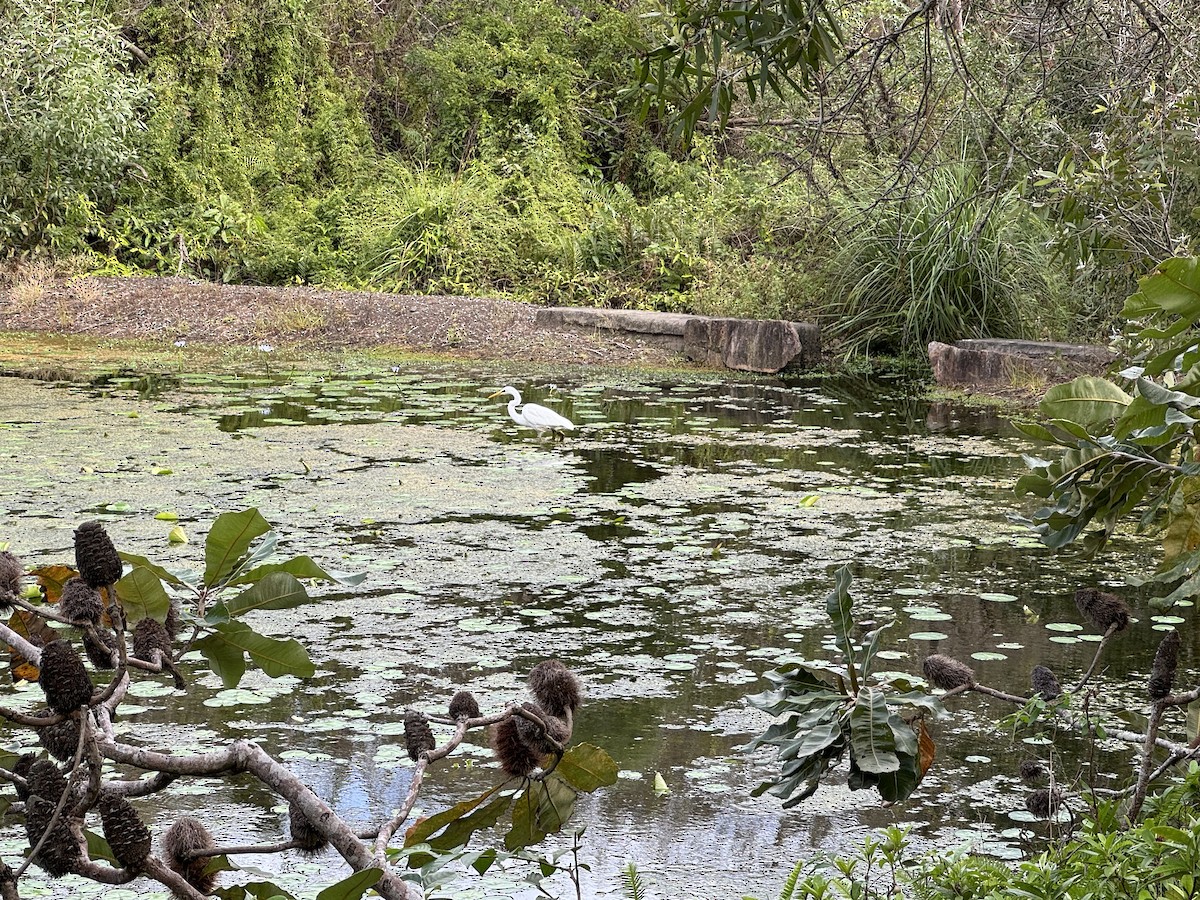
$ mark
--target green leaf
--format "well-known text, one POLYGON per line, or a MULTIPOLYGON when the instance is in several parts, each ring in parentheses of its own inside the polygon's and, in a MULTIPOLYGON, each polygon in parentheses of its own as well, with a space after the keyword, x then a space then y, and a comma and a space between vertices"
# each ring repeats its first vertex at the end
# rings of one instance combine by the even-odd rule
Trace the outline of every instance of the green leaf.
POLYGON ((1128 298, 1122 312, 1124 319, 1135 320, 1150 315, 1164 314, 1178 316, 1186 320, 1193 321, 1200 317, 1200 257, 1169 259, 1159 264, 1153 272, 1139 280, 1139 291, 1128 298))
POLYGON ((359 900, 367 890, 379 880, 383 873, 382 869, 376 868, 368 868, 354 873, 341 881, 322 890, 317 896, 317 900, 359 900))
POLYGON ((366 579, 366 573, 348 573, 324 568, 306 555, 300 555, 284 562, 260 566, 239 574, 229 582, 233 584, 252 583, 278 572, 287 573, 297 578, 320 580, 352 587, 360 585, 366 579))
POLYGON ((404 846, 408 847, 427 842, 429 838, 450 823, 470 813, 500 788, 494 787, 479 796, 462 801, 450 808, 420 821, 411 826, 406 832, 404 846))
POLYGON ((279 640, 260 635, 241 622, 230 622, 217 624, 215 635, 226 642, 245 651, 254 662, 271 678, 289 674, 304 678, 311 677, 315 672, 315 668, 303 646, 293 639, 279 640))
POLYGON ((224 687, 229 688, 236 687, 245 673, 246 665, 244 652, 242 648, 226 641, 220 634, 212 633, 197 641, 194 646, 208 661, 213 672, 221 678, 224 687))
POLYGON ((467 815, 458 818, 447 826, 443 832, 430 840, 429 844, 435 851, 446 852, 464 845, 476 831, 493 827, 500 818, 509 808, 513 800, 512 794, 503 793, 488 804, 467 815))
POLYGON ((279 610, 291 608, 307 603, 311 600, 303 584, 292 575, 280 571, 267 575, 242 593, 230 599, 224 601, 228 615, 237 616, 255 610, 279 610))
POLYGON ((270 526, 255 507, 238 512, 224 513, 215 520, 207 536, 205 544, 205 560, 204 583, 211 586, 217 584, 234 572, 242 558, 254 540, 270 531, 270 526))
POLYGON ((846 657, 848 668, 853 669, 854 665, 853 648, 851 633, 855 625, 852 613, 852 599, 848 593, 852 577, 849 564, 837 569, 835 588, 826 598, 827 613, 832 621, 837 645, 846 657))
POLYGON ((920 780, 915 757, 908 754, 899 754, 898 758, 899 764, 895 772, 880 773, 876 776, 878 780, 877 785, 881 798, 888 803, 900 802, 909 797, 916 788, 920 780))
POLYGON ((590 793, 601 787, 615 784, 618 776, 618 766, 609 754, 602 749, 587 743, 580 743, 567 750, 555 769, 555 773, 577 790, 590 793))
POLYGON ((132 624, 146 617, 153 618, 160 622, 164 621, 170 606, 170 600, 157 574, 148 568, 138 567, 119 580, 116 585, 117 594, 128 620, 132 624))
POLYGON ((525 791, 516 801, 513 807, 512 827, 506 835, 504 841, 506 849, 513 850, 539 842, 548 834, 558 832, 572 815, 577 797, 576 791, 556 776, 552 775, 543 781, 530 783, 525 791))
POLYGON ((182 586, 186 583, 183 578, 167 569, 152 563, 147 557, 121 552, 117 552, 120 558, 131 565, 133 569, 142 568, 149 570, 162 581, 177 586, 182 586))
POLYGON ((1011 424, 1019 431, 1027 436, 1037 440, 1054 443, 1059 442, 1052 432, 1039 423, 1015 421, 1011 424))
POLYGON ((1071 382, 1051 388, 1046 394, 1040 406, 1042 413, 1051 419, 1060 419, 1083 426, 1105 423, 1120 416, 1133 398, 1118 386, 1104 379, 1085 375, 1077 378, 1071 382))
POLYGON ((103 860, 119 867, 119 863, 106 839, 102 836, 84 827, 83 832, 86 839, 88 855, 93 861, 103 860))
POLYGON ((883 692, 871 687, 861 689, 856 703, 850 714, 850 744, 857 764, 863 771, 875 774, 894 772, 900 768, 900 762, 897 757, 895 739, 889 720, 891 714, 883 692))

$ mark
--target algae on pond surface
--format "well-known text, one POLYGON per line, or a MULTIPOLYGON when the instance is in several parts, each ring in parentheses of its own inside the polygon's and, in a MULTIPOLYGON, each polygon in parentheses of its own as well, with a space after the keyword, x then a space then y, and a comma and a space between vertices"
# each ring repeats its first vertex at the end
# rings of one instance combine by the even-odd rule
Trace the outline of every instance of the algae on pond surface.
MULTIPOLYGON (((611 888, 627 859, 664 890, 685 886, 698 896, 774 895, 793 862, 813 849, 848 847, 871 825, 911 821, 927 841, 945 844, 967 836, 998 853, 1012 852, 1023 799, 1002 763, 1014 750, 980 705, 936 727, 939 764, 903 809, 882 809, 872 792, 852 793, 837 779, 794 812, 749 792, 775 763, 768 755, 742 756, 736 750, 767 723, 743 701, 763 688, 762 673, 789 659, 821 657, 831 640, 823 605, 838 564, 856 562, 856 610, 877 623, 897 619, 881 658, 914 674, 930 651, 968 657, 989 683, 1023 693, 1032 664, 1078 669, 1090 634, 1047 627, 1074 619, 1073 588, 1097 579, 1084 561, 1053 556, 1005 517, 1018 509, 1010 488, 1028 444, 998 421, 959 424, 898 387, 838 382, 675 380, 564 370, 522 389, 581 424, 578 434, 558 443, 519 430, 486 394, 516 379, 501 368, 429 365, 334 374, 181 375, 149 397, 137 381, 51 387, 9 378, 0 382, 7 423, 0 431, 1 538, 30 564, 70 560, 71 531, 83 518, 103 518, 119 548, 172 565, 193 564, 204 555, 200 538, 218 513, 255 505, 280 533, 284 549, 369 576, 360 590, 332 589, 314 606, 289 613, 255 613, 256 630, 305 642, 319 670, 307 683, 254 676, 230 692, 212 675, 197 677, 188 695, 143 693, 123 726, 127 737, 186 750, 247 736, 264 742, 342 813, 363 824, 386 815, 406 790, 411 766, 399 736, 404 706, 440 710, 457 688, 469 688, 489 710, 522 696, 524 675, 539 659, 556 655, 581 673, 588 693, 574 736, 607 748, 625 773, 618 785, 580 803, 593 894, 611 888), (170 544, 168 532, 182 522, 193 543, 170 544), (671 792, 653 791, 660 772, 671 792)), ((262 790, 208 784, 173 787, 155 830, 179 812, 220 813, 221 838, 278 840, 284 818, 262 790)), ((426 813, 463 798, 498 775, 480 738, 434 772, 421 801, 426 813)), ((336 859, 287 858, 289 887, 332 881, 336 859)), ((1140 544, 1121 538, 1104 581, 1137 567, 1140 544)), ((1149 665, 1150 629, 1124 638, 1127 666, 1149 665)), ((1113 678, 1102 702, 1129 703, 1131 688, 1113 678)), ((198 658, 183 660, 189 677, 206 670, 198 658)))

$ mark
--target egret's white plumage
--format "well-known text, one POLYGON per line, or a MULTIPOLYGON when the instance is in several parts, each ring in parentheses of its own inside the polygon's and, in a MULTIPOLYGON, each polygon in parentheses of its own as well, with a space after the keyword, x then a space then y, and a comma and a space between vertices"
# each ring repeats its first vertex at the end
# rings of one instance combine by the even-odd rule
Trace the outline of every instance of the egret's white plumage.
POLYGON ((521 393, 511 385, 505 387, 491 395, 490 399, 506 394, 511 395, 512 398, 508 404, 508 414, 517 425, 532 428, 540 434, 545 431, 574 430, 575 426, 572 422, 553 410, 535 403, 525 403, 522 408, 518 409, 522 402, 521 393))

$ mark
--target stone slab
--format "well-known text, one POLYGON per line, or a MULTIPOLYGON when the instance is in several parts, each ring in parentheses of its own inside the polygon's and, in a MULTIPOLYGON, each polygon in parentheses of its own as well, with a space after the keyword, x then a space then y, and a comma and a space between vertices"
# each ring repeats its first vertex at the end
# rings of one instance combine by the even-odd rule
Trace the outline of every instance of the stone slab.
POLYGON ((817 325, 776 320, 734 319, 649 311, 566 307, 550 307, 537 310, 535 322, 540 326, 603 329, 633 335, 649 343, 679 352, 704 365, 751 372, 774 373, 789 368, 811 368, 820 362, 820 334, 817 325))
POLYGON ((935 380, 941 386, 979 388, 999 386, 1011 386, 1020 380, 1035 379, 1056 383, 1068 381, 1082 374, 1102 374, 1115 358, 1115 354, 1106 348, 1092 345, 1006 340, 979 339, 958 341, 954 344, 931 342, 928 346, 928 353, 935 380))

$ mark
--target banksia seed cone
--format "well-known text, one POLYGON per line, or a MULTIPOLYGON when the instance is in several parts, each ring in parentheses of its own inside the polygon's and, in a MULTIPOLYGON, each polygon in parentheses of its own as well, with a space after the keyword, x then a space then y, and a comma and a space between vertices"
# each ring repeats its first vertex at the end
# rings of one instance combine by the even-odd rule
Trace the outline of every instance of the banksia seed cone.
POLYGON ((579 679, 558 660, 552 659, 541 662, 533 668, 528 679, 530 689, 541 706, 554 716, 563 718, 568 710, 573 713, 581 704, 581 693, 579 679))
POLYGON ((510 776, 524 777, 534 770, 544 755, 537 752, 523 741, 518 731, 517 717, 513 716, 498 723, 492 731, 492 747, 502 769, 510 776))
POLYGON ((1018 769, 1018 774, 1021 780, 1027 784, 1037 783, 1043 780, 1047 775, 1047 771, 1041 761, 1036 759, 1027 759, 1021 763, 1018 769))
POLYGON ((181 628, 182 623, 180 618, 179 605, 177 601, 172 600, 169 605, 168 610, 163 623, 165 630, 172 640, 177 636, 181 628))
POLYGON ((1081 588, 1076 591, 1075 600, 1078 610, 1096 627, 1104 632, 1115 626, 1115 631, 1122 631, 1128 627, 1130 619, 1130 611, 1125 601, 1116 595, 1093 588, 1081 588))
POLYGON ((94 589, 115 584, 122 576, 122 563, 112 542, 101 523, 93 520, 82 524, 74 531, 76 565, 82 579, 94 589))
POLYGON ((1061 696, 1062 690, 1056 675, 1047 667, 1042 665, 1036 665, 1031 672, 1031 683, 1034 693, 1047 701, 1051 701, 1061 696))
MULTIPOLYGON (((13 772, 23 778, 28 779, 32 765, 39 759, 36 753, 25 753, 20 756, 13 767, 13 772)), ((27 786, 16 784, 15 788, 19 800, 24 801, 30 796, 30 792, 27 786)))
MULTIPOLYGON (((37 864, 54 878, 71 873, 81 858, 81 851, 66 822, 66 816, 60 816, 34 859, 37 864)), ((26 831, 31 849, 37 845, 52 821, 56 805, 37 795, 32 795, 26 801, 26 831)))
POLYGON ((145 617, 138 621, 133 629, 132 640, 132 649, 134 656, 147 661, 154 661, 154 651, 160 651, 162 656, 169 659, 171 651, 171 640, 164 626, 153 618, 145 617))
POLYGON ((540 759, 555 751, 555 747, 546 737, 552 738, 561 745, 568 744, 572 731, 565 721, 549 713, 536 703, 524 703, 524 708, 540 716, 545 722, 545 731, 534 722, 518 715, 513 718, 519 739, 537 753, 540 759))
POLYGON ((925 676, 931 684, 940 689, 949 690, 969 685, 974 683, 974 674, 970 667, 948 656, 940 654, 933 654, 925 659, 923 663, 923 671, 925 676))
POLYGON ((292 841, 296 843, 302 852, 313 854, 318 853, 326 847, 328 842, 314 827, 295 802, 290 802, 289 807, 289 824, 292 841))
POLYGON ((449 715, 453 718, 457 719, 461 717, 474 718, 481 716, 480 709, 475 697, 471 692, 464 690, 456 693, 451 700, 449 706, 449 715))
POLYGON ((190 852, 215 848, 215 843, 211 834, 199 820, 185 816, 175 821, 161 839, 162 852, 167 865, 201 894, 210 894, 215 886, 218 875, 206 871, 212 857, 204 856, 189 859, 190 852))
POLYGON ((109 670, 116 668, 112 656, 117 650, 117 641, 115 635, 106 629, 95 628, 97 629, 85 629, 83 633, 83 646, 86 654, 96 669, 109 670))
POLYGON ((424 715, 414 710, 406 710, 404 718, 404 731, 408 755, 415 763, 423 753, 435 749, 436 743, 432 731, 424 715))
POLYGON ((140 619, 134 628, 132 638, 132 650, 135 657, 152 663, 155 659, 155 650, 161 654, 159 661, 164 669, 172 674, 177 688, 186 688, 187 684, 171 661, 171 638, 165 626, 151 617, 140 619))
POLYGON ((1043 788, 1034 791, 1026 798, 1025 805, 1027 810, 1036 817, 1042 819, 1048 819, 1057 813, 1063 801, 1060 791, 1043 788))
POLYGON ((88 704, 94 691, 94 686, 77 652, 65 641, 60 639, 49 642, 41 651, 40 672, 39 682, 46 696, 48 705, 56 712, 66 715, 88 704))
POLYGON ((1180 644, 1180 639, 1178 631, 1172 630, 1161 641, 1155 655, 1151 671, 1151 675, 1148 686, 1149 697, 1153 700, 1161 700, 1169 695, 1171 691, 1177 667, 1180 644))
MULTIPOLYGON (((21 580, 24 574, 24 568, 19 559, 9 551, 0 551, 0 596, 6 593, 19 594, 21 589, 21 580)), ((0 612, 9 612, 12 608, 11 603, 0 601, 0 612)))
POLYGON ((26 778, 29 794, 38 796, 56 805, 67 787, 67 780, 57 765, 48 760, 38 759, 32 763, 26 778))
POLYGON ((126 869, 138 871, 151 852, 151 834, 134 809, 124 798, 108 794, 102 794, 98 802, 104 835, 119 863, 126 869))
MULTIPOLYGON (((64 721, 54 725, 49 725, 36 729, 39 742, 53 757, 61 761, 73 760, 77 750, 80 734, 78 720, 69 718, 64 721)), ((48 715, 53 714, 48 710, 43 714, 48 715)))
POLYGON ((76 622, 81 622, 95 625, 100 622, 103 611, 103 602, 98 592, 80 578, 72 578, 64 586, 59 603, 59 610, 62 616, 76 622))

